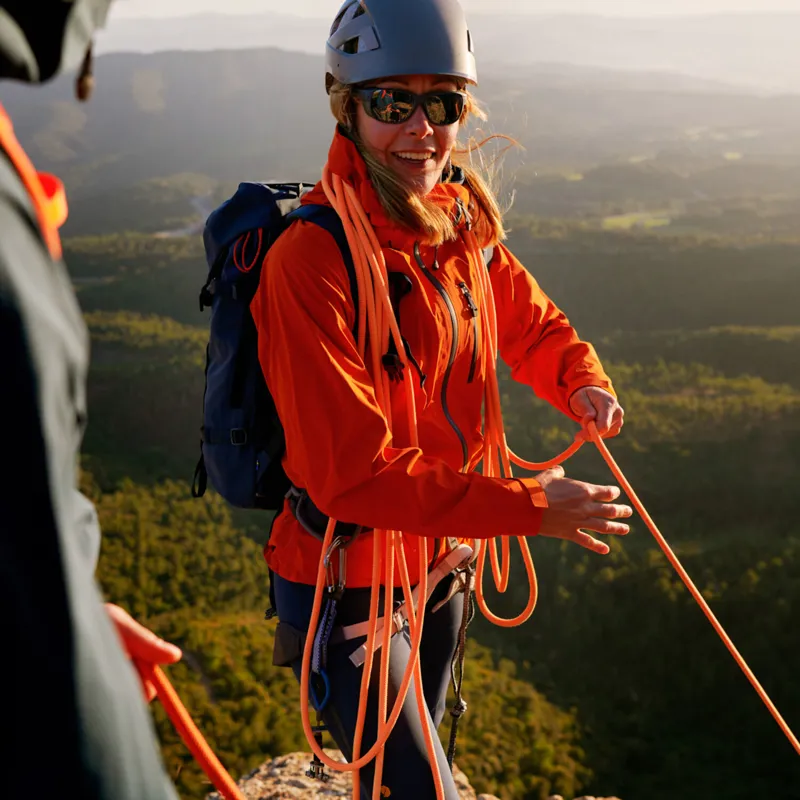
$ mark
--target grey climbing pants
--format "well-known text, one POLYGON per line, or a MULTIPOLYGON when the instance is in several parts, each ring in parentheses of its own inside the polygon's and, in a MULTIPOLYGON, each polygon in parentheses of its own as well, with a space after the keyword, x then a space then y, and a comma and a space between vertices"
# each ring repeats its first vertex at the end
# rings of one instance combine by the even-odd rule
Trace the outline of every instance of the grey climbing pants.
MULTIPOLYGON (((437 586, 426 607, 420 658, 426 713, 434 731, 444 720, 451 661, 456 650, 463 611, 463 594, 457 594, 435 614, 430 610, 446 596, 453 578, 449 576, 437 586)), ((382 781, 383 796, 405 800, 435 800, 436 795, 413 681, 398 721, 385 747, 382 781)), ((336 744, 347 759, 351 760, 358 708, 362 669, 354 666, 349 657, 366 639, 360 638, 328 646, 326 670, 330 685, 330 698, 322 714, 322 718, 336 744)), ((308 629, 315 587, 288 581, 274 574, 273 583, 276 610, 280 621, 276 638, 276 663, 291 667, 300 680, 302 643, 308 629)), ((347 589, 337 608, 336 625, 344 626, 362 622, 369 618, 370 589, 347 589)), ((393 636, 390 659, 389 690, 389 711, 392 707, 410 655, 410 639, 407 628, 393 636)), ((365 753, 377 739, 379 655, 374 662, 361 754, 365 753)), ((446 800, 458 800, 458 793, 438 737, 433 737, 446 800)), ((362 799, 369 800, 372 796, 374 762, 360 770, 362 799)), ((402 600, 402 591, 395 590, 396 602, 402 600)))

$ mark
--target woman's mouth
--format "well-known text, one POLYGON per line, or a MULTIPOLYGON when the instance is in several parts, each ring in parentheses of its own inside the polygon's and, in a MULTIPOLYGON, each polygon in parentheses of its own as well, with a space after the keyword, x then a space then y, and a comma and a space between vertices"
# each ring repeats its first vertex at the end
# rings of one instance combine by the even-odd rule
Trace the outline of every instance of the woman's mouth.
POLYGON ((435 152, 431 151, 399 151, 391 154, 406 165, 413 167, 421 167, 426 165, 430 162, 435 160, 435 152))

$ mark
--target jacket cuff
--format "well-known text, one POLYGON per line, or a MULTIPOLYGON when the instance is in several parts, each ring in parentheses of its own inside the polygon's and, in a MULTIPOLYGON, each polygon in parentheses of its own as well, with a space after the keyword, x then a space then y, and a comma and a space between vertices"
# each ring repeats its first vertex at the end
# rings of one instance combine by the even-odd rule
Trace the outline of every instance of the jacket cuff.
POLYGON ((534 512, 530 533, 525 534, 532 536, 538 534, 540 529, 543 511, 549 507, 546 495, 544 490, 536 479, 532 478, 516 478, 516 485, 512 484, 516 493, 525 494, 531 503, 531 507, 534 512))
POLYGON ((516 481, 528 495, 534 508, 540 510, 548 508, 549 506, 545 492, 537 480, 533 478, 520 478, 516 481))
POLYGON ((524 493, 529 498, 534 515, 533 516, 530 532, 525 535, 531 536, 538 535, 541 525, 542 517, 544 509, 548 508, 548 502, 544 490, 536 479, 532 478, 517 478, 516 483, 519 490, 520 494, 524 493))

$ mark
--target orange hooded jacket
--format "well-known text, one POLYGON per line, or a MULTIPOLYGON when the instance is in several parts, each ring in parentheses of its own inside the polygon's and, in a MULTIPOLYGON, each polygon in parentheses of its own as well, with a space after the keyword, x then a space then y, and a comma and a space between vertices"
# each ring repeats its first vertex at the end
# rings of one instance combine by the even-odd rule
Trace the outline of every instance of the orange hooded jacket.
MULTIPOLYGON (((462 238, 435 248, 418 244, 412 232, 389 221, 369 180, 365 164, 352 142, 337 130, 329 155, 329 168, 353 186, 379 239, 389 273, 400 273, 407 292, 394 305, 400 328, 416 363, 392 389, 394 439, 376 402, 371 375, 359 354, 353 333, 357 318, 347 270, 332 235, 304 220, 294 223, 269 250, 251 308, 258 332, 259 359, 285 431, 287 447, 283 466, 293 485, 305 488, 319 510, 336 519, 370 528, 394 529, 426 537, 488 538, 498 535, 536 535, 547 500, 536 479, 489 479, 474 471, 482 454, 482 407, 486 363, 478 349, 479 336, 474 308, 482 302, 478 270, 462 238), (412 448, 403 426, 405 394, 411 385, 416 396, 420 448, 412 448)), ((614 391, 591 345, 581 341, 561 311, 546 297, 532 277, 504 246, 497 246, 490 268, 496 305, 500 356, 510 365, 514 378, 575 420, 567 401, 576 390, 591 385, 614 391)), ((288 506, 275 520, 265 555, 270 568, 284 579, 314 585, 322 546, 299 525, 288 506)), ((368 531, 358 538, 348 552, 347 586, 371 586, 372 536, 368 531)), ((428 197, 467 225, 463 207, 475 213, 468 186, 442 182, 428 197)), ((407 536, 406 555, 412 584, 417 582, 417 538, 407 536)), ((320 184, 304 198, 304 203, 329 204, 320 184)))

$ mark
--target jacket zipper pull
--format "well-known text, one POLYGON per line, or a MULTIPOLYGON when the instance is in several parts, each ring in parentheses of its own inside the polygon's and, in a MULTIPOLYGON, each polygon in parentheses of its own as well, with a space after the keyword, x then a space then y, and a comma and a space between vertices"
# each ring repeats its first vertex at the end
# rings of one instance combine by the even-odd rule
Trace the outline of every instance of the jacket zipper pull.
POLYGON ((467 284, 462 281, 457 285, 464 297, 472 319, 471 323, 473 342, 472 349, 470 370, 467 382, 472 383, 475 377, 477 365, 478 343, 478 333, 477 326, 478 308, 467 284))
POLYGON ((461 292, 464 297, 472 317, 477 317, 478 313, 478 308, 471 293, 469 288, 465 282, 460 282, 458 286, 461 292))

